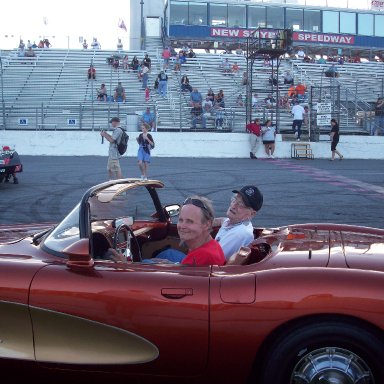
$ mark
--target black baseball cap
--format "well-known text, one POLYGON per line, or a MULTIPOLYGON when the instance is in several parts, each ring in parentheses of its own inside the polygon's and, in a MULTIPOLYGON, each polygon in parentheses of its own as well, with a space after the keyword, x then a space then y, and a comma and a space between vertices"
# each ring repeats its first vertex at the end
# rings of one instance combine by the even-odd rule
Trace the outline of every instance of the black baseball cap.
POLYGON ((110 123, 115 122, 120 122, 120 119, 117 117, 113 117, 110 121, 110 123))
POLYGON ((257 187, 250 185, 246 185, 248 186, 245 186, 239 190, 234 190, 231 192, 240 194, 246 206, 258 211, 261 209, 263 202, 263 196, 262 194, 257 187))

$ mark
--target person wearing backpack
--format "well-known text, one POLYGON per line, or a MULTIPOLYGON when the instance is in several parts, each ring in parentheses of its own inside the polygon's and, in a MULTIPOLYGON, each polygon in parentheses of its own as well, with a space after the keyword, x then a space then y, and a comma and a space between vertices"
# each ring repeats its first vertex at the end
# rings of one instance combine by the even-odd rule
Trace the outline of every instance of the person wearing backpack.
POLYGON ((168 77, 164 70, 161 70, 158 76, 159 83, 158 86, 158 92, 162 97, 166 97, 167 91, 167 83, 168 77))
POLYGON ((149 128, 149 125, 143 122, 141 125, 142 132, 136 139, 139 145, 138 154, 138 162, 139 168, 141 172, 141 180, 148 180, 147 174, 148 168, 149 162, 150 164, 151 156, 150 152, 155 146, 154 140, 148 132, 149 128))
POLYGON ((260 119, 255 119, 254 121, 248 124, 247 123, 246 129, 248 133, 249 131, 250 137, 249 135, 250 145, 250 158, 253 159, 257 159, 256 154, 255 156, 258 140, 261 134, 261 130, 260 119))
POLYGON ((107 168, 109 177, 110 180, 115 179, 122 179, 122 174, 119 160, 121 156, 118 149, 118 145, 120 142, 124 132, 120 125, 120 119, 117 117, 113 117, 110 121, 112 129, 113 130, 112 135, 109 134, 105 131, 101 131, 100 134, 102 137, 102 143, 104 137, 109 143, 109 148, 107 168))

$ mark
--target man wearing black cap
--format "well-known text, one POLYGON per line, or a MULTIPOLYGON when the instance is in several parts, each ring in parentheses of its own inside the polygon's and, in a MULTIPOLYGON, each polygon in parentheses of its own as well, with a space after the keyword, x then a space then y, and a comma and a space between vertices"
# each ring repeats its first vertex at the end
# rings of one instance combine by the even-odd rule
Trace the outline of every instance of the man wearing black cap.
POLYGON ((221 226, 215 238, 219 243, 223 250, 226 259, 228 259, 243 246, 247 246, 254 240, 253 227, 251 220, 261 208, 263 203, 263 195, 256 186, 249 185, 237 190, 233 190, 234 196, 232 197, 230 205, 226 213, 227 218, 216 219, 214 220, 220 222, 221 226))
POLYGON ((118 151, 117 144, 120 140, 123 132, 120 126, 120 119, 117 117, 113 117, 110 121, 113 132, 112 135, 109 134, 105 131, 101 131, 100 134, 103 138, 106 138, 109 142, 109 151, 107 168, 110 180, 115 179, 121 179, 122 175, 119 160, 121 156, 118 151))

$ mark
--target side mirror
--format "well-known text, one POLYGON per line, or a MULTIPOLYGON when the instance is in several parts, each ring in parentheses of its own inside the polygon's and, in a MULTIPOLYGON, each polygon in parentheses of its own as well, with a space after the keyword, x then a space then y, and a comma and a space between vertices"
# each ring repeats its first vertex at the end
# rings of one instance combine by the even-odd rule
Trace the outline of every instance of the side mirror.
POLYGON ((175 204, 173 205, 165 206, 164 208, 167 213, 169 217, 174 217, 179 215, 181 207, 177 204, 175 204))
POLYGON ((89 239, 83 238, 64 249, 63 253, 68 257, 67 266, 71 268, 75 267, 76 268, 93 268, 94 262, 91 257, 90 252, 89 239))

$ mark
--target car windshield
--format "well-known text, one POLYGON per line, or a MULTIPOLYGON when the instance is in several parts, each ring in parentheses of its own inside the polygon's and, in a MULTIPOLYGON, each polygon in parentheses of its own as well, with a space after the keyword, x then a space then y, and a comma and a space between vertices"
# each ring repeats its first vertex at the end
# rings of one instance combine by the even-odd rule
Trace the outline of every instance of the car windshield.
POLYGON ((66 217, 48 236, 44 241, 44 245, 51 250, 55 252, 60 252, 68 246, 80 239, 79 222, 79 210, 80 204, 77 204, 76 206, 66 217))
MULTIPOLYGON (((157 215, 152 215, 157 212, 153 202, 145 186, 129 186, 118 184, 98 192, 89 198, 89 203, 92 231, 108 226, 111 221, 120 218, 128 218, 127 222, 132 223, 136 221, 158 221, 157 215)), ((44 247, 56 254, 62 254, 63 250, 80 239, 79 218, 80 204, 78 204, 66 217, 47 237, 44 242, 44 247)))

